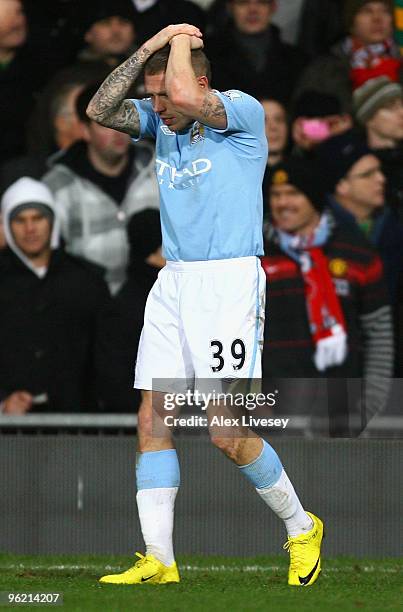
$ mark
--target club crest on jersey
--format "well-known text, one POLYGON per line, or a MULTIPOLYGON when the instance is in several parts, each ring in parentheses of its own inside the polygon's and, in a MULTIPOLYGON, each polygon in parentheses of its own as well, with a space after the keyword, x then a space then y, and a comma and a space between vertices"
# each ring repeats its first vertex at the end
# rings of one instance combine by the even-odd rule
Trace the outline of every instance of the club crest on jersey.
POLYGON ((197 122, 195 122, 191 131, 190 138, 190 144, 192 145, 204 139, 204 126, 197 122))
POLYGON ((234 90, 230 90, 223 92, 223 96, 224 95, 230 99, 233 102, 237 100, 242 98, 241 94, 238 91, 234 90))
POLYGON ((330 260, 328 265, 330 271, 332 275, 338 277, 342 277, 346 275, 348 268, 347 262, 344 260, 340 258, 335 258, 331 260, 330 260))

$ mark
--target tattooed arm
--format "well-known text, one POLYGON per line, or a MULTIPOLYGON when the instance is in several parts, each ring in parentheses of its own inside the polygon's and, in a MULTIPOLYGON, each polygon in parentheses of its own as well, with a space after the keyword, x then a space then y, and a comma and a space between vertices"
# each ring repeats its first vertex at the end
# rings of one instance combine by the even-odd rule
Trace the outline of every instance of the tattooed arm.
POLYGON ((166 74, 166 88, 169 99, 182 113, 209 126, 220 129, 225 129, 227 125, 227 118, 225 108, 219 97, 211 90, 206 76, 196 77, 191 62, 191 48, 202 48, 203 44, 201 40, 189 35, 178 34, 170 40, 171 47, 166 74))
POLYGON ((127 133, 135 137, 139 136, 140 126, 139 117, 136 107, 130 100, 125 98, 132 84, 136 81, 149 57, 167 44, 175 36, 181 33, 196 38, 201 37, 200 29, 188 24, 180 24, 166 27, 154 36, 122 64, 115 69, 105 80, 88 105, 87 114, 90 119, 108 127, 127 133))
POLYGON ((90 102, 87 109, 87 114, 90 119, 104 126, 128 133, 132 136, 138 137, 140 128, 139 121, 139 116, 136 107, 129 99, 125 99, 126 94, 141 72, 146 61, 151 54, 147 47, 143 46, 135 53, 113 71, 105 80, 90 102))

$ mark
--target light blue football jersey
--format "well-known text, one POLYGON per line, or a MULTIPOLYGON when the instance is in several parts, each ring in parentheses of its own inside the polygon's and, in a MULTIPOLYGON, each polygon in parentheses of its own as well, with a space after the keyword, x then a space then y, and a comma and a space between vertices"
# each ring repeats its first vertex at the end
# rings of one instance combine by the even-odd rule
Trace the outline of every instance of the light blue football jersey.
POLYGON ((256 99, 238 90, 231 90, 223 93, 215 92, 225 106, 227 117, 227 129, 219 130, 203 125, 196 121, 185 131, 176 133, 171 131, 154 111, 150 100, 133 100, 140 115, 140 138, 149 137, 156 139, 156 171, 160 192, 160 206, 164 256, 169 261, 202 261, 262 255, 263 251, 262 227, 263 213, 262 182, 268 154, 268 149, 264 123, 264 109, 256 99))

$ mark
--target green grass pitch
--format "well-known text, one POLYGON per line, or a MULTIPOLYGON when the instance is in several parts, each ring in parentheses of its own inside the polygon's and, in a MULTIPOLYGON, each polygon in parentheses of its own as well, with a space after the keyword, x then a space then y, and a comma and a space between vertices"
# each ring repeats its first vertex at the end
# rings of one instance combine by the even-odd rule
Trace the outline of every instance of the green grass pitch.
MULTIPOLYGON (((286 580, 288 559, 285 555, 280 557, 238 558, 187 556, 178 558, 182 579, 181 584, 158 586, 148 585, 132 586, 101 585, 96 580, 103 574, 121 571, 133 564, 133 558, 84 556, 30 557, 5 554, 0 554, 0 592, 61 592, 64 598, 64 606, 44 606, 48 609, 64 611, 131 612, 189 612, 243 612, 264 611, 283 612, 354 611, 361 610, 371 612, 403 611, 403 559, 359 559, 345 558, 325 559, 321 576, 316 584, 307 588, 287 587, 286 580)), ((0 609, 33 608, 28 605, 12 606, 4 605, 0 609)))

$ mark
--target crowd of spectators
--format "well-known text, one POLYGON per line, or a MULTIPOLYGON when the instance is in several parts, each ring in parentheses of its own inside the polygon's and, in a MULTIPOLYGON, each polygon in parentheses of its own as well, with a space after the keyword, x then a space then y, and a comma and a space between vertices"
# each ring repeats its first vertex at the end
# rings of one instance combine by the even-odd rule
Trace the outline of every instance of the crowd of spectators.
MULTIPOLYGON (((383 409, 392 375, 403 377, 403 66, 400 0, 99 0, 91 4, 72 0, 0 0, 0 269, 0 410, 11 415, 35 410, 134 412, 140 399, 130 386, 147 293, 164 262, 161 252, 158 188, 154 174, 154 153, 152 143, 133 143, 127 135, 100 126, 87 118, 85 108, 104 77, 154 33, 170 23, 190 22, 204 31, 205 48, 213 69, 212 86, 220 90, 239 89, 258 97, 265 109, 269 154, 263 186, 265 254, 262 260, 268 281, 266 336, 263 351, 264 375, 269 378, 361 377, 371 415, 383 409)), ((143 95, 141 83, 133 87, 133 98, 143 95)))

